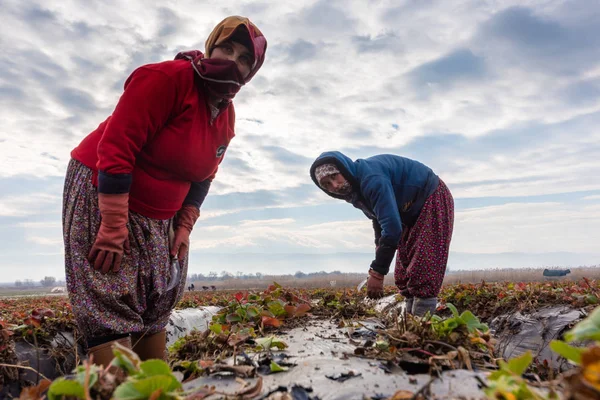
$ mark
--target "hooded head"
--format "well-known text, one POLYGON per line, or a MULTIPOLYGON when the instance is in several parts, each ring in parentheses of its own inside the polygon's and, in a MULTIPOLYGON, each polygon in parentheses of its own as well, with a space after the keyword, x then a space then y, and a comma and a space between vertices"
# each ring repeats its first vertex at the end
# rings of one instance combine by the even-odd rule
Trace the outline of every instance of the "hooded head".
POLYGON ((350 195, 352 191, 352 187, 346 178, 342 175, 337 167, 333 164, 322 164, 315 168, 315 177, 321 188, 329 192, 344 196, 350 195))
POLYGON ((221 21, 212 31, 205 44, 206 55, 199 51, 181 52, 174 59, 186 59, 191 61, 193 67, 202 81, 203 85, 210 94, 217 98, 227 101, 231 101, 243 85, 250 81, 264 63, 267 41, 260 31, 248 18, 236 16, 230 16, 221 21), (247 75, 243 73, 238 65, 238 59, 232 59, 241 54, 246 57, 245 53, 249 53, 250 60, 248 61, 249 71, 247 75), (218 47, 231 46, 237 54, 231 57, 224 55, 223 51, 215 52, 218 47))
POLYGON ((317 186, 330 196, 348 201, 352 195, 353 189, 359 187, 358 183, 355 177, 355 168, 354 163, 350 158, 339 152, 336 151, 332 152, 325 152, 315 160, 311 167, 310 172, 311 177, 317 186))

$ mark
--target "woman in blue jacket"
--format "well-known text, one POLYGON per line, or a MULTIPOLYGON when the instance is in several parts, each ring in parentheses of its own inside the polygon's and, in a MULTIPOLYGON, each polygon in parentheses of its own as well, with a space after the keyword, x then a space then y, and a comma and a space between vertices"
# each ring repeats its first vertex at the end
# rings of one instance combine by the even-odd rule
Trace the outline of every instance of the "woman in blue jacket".
POLYGON ((428 167, 417 161, 394 155, 379 155, 354 161, 338 151, 322 153, 313 163, 310 170, 311 179, 328 195, 348 202, 363 212, 373 223, 375 234, 376 256, 370 266, 367 292, 370 299, 383 296, 383 281, 396 252, 398 251, 395 270, 395 283, 406 300, 407 311, 416 315, 423 315, 427 312, 435 312, 439 292, 441 288, 446 268, 450 243, 453 229, 454 211, 453 197, 444 182, 428 167))

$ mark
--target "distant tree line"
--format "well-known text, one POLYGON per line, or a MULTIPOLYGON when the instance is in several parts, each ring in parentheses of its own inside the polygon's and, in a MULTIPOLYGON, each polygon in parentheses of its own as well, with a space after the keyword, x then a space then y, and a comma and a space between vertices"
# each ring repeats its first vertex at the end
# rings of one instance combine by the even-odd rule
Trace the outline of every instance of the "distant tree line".
MULTIPOLYGON (((188 281, 224 281, 232 279, 236 279, 245 280, 269 278, 272 276, 293 276, 298 279, 329 276, 336 275, 344 275, 341 271, 337 270, 336 271, 328 272, 323 271, 307 273, 298 270, 295 274, 267 275, 260 272, 252 273, 244 273, 241 271, 237 271, 235 275, 226 271, 222 271, 219 273, 212 271, 207 274, 197 273, 188 275, 188 281)), ((33 279, 15 280, 15 287, 24 289, 28 288, 32 288, 40 285, 45 288, 64 285, 63 281, 57 281, 56 277, 46 276, 37 283, 33 279)))
MULTIPOLYGON (((259 272, 253 273, 246 273, 239 271, 235 274, 225 271, 219 273, 211 271, 208 274, 196 273, 188 275, 188 280, 192 282, 199 281, 223 281, 233 279, 247 280, 268 278, 275 275, 267 275, 259 272)), ((323 271, 307 273, 298 270, 295 274, 288 274, 276 275, 279 276, 293 276, 299 279, 318 277, 336 275, 343 275, 342 271, 337 271, 327 272, 323 271)))
MULTIPOLYGON (((31 288, 37 286, 39 286, 31 279, 26 279, 24 280, 16 280, 15 283, 15 287, 20 288, 31 288)), ((45 277, 39 281, 39 285, 43 286, 44 287, 52 287, 57 285, 57 281, 55 277, 47 276, 45 277)))
POLYGON ((222 271, 219 273, 212 271, 207 274, 197 273, 188 275, 188 280, 193 281, 220 281, 234 279, 234 278, 241 279, 260 279, 264 276, 261 272, 245 274, 239 270, 235 275, 231 273, 226 271, 222 271))

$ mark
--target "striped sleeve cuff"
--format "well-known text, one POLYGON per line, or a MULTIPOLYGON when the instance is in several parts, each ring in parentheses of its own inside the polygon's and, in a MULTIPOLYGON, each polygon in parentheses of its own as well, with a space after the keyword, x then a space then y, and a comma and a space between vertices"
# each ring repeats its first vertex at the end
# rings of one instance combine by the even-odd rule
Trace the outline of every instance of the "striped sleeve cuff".
POLYGON ((112 174, 100 171, 98 173, 98 192, 106 194, 118 194, 129 193, 132 181, 132 174, 112 174))

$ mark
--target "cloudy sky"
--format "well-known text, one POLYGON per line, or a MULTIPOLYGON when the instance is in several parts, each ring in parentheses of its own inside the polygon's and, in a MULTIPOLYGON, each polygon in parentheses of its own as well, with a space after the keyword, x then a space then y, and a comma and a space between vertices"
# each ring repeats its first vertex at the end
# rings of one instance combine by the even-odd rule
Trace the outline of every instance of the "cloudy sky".
MULTIPOLYGON (((64 275, 62 262, 61 201, 63 180, 71 149, 112 112, 127 77, 138 65, 170 59, 181 50, 200 49, 215 24, 231 13, 250 17, 264 33, 269 43, 266 61, 258 76, 236 97, 237 132, 193 232, 191 272, 228 271, 296 272, 269 261, 275 253, 280 258, 301 259, 300 254, 373 252, 370 222, 350 205, 328 198, 309 181, 308 166, 322 151, 338 149, 355 159, 388 152, 419 160, 435 170, 453 191, 457 209, 450 267, 461 268, 457 254, 535 253, 541 256, 561 251, 560 263, 600 263, 600 57, 600 3, 587 1, 478 0, 284 1, 208 1, 168 0, 156 3, 144 1, 30 1, 2 0, 0 10, 0 165, 0 281, 64 275), (267 261, 246 265, 244 260, 250 252, 267 261)), ((369 258, 348 258, 343 267, 349 271, 367 271, 369 258)), ((327 262, 293 266, 308 271, 333 269, 327 262)))

